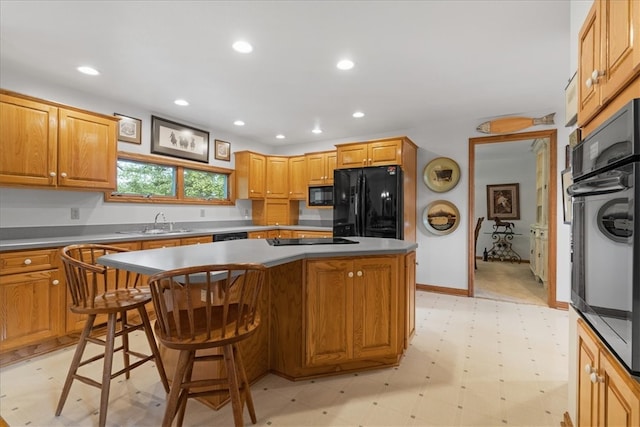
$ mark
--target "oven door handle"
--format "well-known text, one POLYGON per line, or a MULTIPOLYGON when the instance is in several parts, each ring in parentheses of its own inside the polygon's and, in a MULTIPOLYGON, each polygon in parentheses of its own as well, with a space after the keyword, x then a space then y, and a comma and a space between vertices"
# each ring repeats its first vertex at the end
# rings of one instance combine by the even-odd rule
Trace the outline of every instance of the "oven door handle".
POLYGON ((615 172, 604 178, 594 178, 573 184, 567 188, 568 194, 572 196, 588 196, 604 194, 617 192, 625 190, 629 188, 627 184, 627 174, 620 172, 615 172))

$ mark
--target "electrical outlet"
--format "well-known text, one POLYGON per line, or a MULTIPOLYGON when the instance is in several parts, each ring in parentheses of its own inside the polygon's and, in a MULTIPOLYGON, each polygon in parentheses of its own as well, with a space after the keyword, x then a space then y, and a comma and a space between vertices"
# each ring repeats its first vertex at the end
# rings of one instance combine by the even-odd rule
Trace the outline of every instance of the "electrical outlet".
POLYGON ((200 209, 200 217, 205 217, 205 209, 200 209))
POLYGON ((79 220, 80 218, 79 208, 71 208, 70 211, 70 219, 73 220, 79 220))

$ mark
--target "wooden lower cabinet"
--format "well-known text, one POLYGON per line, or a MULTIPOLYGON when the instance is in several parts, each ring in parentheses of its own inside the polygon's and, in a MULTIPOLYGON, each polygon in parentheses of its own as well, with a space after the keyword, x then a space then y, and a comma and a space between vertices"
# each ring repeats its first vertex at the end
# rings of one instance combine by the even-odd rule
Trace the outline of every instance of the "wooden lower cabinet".
POLYGON ((406 304, 405 323, 404 348, 408 349, 409 343, 415 332, 415 315, 416 293, 416 252, 414 251, 405 256, 405 277, 406 293, 405 298, 406 304))
POLYGON ((640 425, 640 384, 633 378, 627 372, 583 320, 578 319, 578 391, 577 426, 600 426, 631 427, 640 425))
POLYGON ((64 330, 64 319, 63 315, 65 292, 63 276, 55 249, 9 252, 0 253, 0 353, 15 349, 59 336, 64 330))
POLYGON ((333 237, 333 231, 319 231, 299 230, 292 230, 292 238, 329 238, 333 237))
POLYGON ((308 366, 316 366, 396 354, 398 347, 398 263, 396 257, 372 257, 355 260, 348 259, 338 260, 320 260, 308 261, 306 265, 305 334, 305 361, 308 366))

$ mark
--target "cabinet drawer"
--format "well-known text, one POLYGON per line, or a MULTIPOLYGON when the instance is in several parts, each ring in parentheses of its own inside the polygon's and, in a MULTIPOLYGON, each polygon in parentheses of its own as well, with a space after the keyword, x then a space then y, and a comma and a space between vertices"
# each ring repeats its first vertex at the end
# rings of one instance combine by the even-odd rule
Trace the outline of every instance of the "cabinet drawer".
POLYGON ((50 269, 54 268, 56 265, 57 250, 52 249, 47 250, 25 251, 0 253, 0 275, 5 275, 50 269))

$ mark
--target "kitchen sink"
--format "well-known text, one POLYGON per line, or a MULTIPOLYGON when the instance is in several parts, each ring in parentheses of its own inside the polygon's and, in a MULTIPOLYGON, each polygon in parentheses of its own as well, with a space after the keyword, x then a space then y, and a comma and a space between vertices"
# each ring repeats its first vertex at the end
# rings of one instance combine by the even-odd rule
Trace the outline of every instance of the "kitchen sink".
POLYGON ((170 234, 183 233, 193 231, 189 229, 172 229, 174 230, 160 229, 153 228, 151 229, 140 230, 124 231, 120 231, 117 233, 124 234, 131 234, 154 235, 161 235, 170 234))

